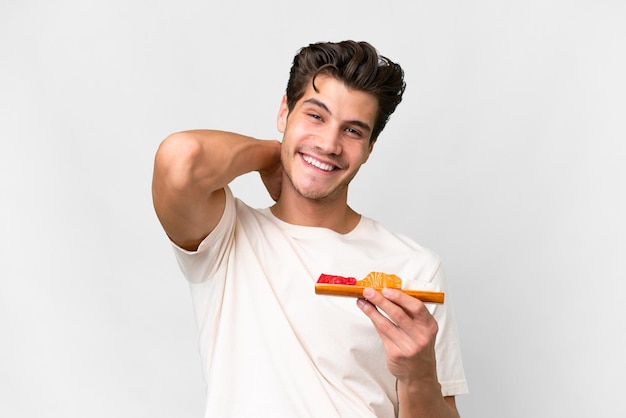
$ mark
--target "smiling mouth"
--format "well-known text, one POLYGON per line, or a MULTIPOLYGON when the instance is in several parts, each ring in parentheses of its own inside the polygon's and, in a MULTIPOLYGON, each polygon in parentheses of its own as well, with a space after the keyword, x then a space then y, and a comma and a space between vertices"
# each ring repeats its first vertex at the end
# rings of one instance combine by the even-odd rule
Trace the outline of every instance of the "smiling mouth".
POLYGON ((303 159, 309 164, 321 170, 328 172, 332 171, 336 169, 336 166, 329 164, 327 164, 317 160, 314 158, 308 155, 302 155, 303 159))

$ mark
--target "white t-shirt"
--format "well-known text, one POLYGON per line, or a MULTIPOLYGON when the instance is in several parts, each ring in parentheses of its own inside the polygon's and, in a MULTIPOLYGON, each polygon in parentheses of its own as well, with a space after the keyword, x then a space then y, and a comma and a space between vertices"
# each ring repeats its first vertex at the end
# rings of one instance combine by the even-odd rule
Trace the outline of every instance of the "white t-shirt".
MULTIPOLYGON (((446 292, 446 284, 438 257, 405 237, 390 232, 379 223, 364 217, 353 231, 343 235, 325 228, 290 225, 274 217, 269 209, 253 209, 234 197, 227 187, 224 215, 215 229, 201 244, 196 252, 186 251, 174 245, 177 260, 190 285, 199 334, 199 346, 207 388, 206 417, 307 417, 338 418, 394 417, 398 411, 395 377, 386 369, 384 348, 370 320, 357 306, 355 298, 315 295, 314 285, 321 273, 362 278, 373 270, 395 274, 403 279, 404 287, 446 292)), ((448 298, 444 305, 430 304, 429 309, 439 323, 437 344, 438 376, 444 396, 467 393, 467 387, 462 365, 456 325, 448 298)))

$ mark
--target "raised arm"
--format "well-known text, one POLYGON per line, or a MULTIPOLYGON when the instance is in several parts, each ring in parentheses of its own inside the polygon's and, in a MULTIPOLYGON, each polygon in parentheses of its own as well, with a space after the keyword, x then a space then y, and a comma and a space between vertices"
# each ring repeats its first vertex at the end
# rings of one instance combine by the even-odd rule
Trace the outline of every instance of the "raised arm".
POLYGON ((271 140, 261 140, 237 134, 220 131, 198 130, 177 133, 169 136, 159 146, 155 159, 152 189, 154 207, 160 222, 170 239, 179 246, 188 250, 196 250, 203 239, 215 228, 223 213, 225 202, 224 187, 238 176, 253 171, 259 171, 265 179, 270 178, 265 184, 274 199, 280 194, 280 142, 271 140))

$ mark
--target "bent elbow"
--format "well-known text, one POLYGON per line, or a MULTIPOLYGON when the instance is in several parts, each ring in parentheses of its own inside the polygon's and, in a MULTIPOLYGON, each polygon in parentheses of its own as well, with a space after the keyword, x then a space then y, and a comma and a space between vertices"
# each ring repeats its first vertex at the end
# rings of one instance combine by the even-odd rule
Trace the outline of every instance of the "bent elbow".
POLYGON ((154 168, 154 181, 156 186, 160 183, 180 192, 186 189, 193 183, 193 179, 202 155, 202 145, 199 140, 189 133, 185 132, 181 132, 170 135, 162 141, 156 153, 154 168))

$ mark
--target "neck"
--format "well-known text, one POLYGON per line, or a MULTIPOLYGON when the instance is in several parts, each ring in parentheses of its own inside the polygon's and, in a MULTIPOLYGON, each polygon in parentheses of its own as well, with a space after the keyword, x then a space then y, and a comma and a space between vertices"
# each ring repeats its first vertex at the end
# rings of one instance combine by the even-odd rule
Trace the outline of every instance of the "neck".
POLYGON ((282 195, 275 205, 271 207, 271 211, 276 217, 285 222, 295 225, 327 228, 339 233, 344 234, 351 231, 356 227, 360 220, 360 215, 350 208, 347 204, 347 195, 342 199, 334 199, 331 201, 323 200, 313 200, 288 194, 282 195))

